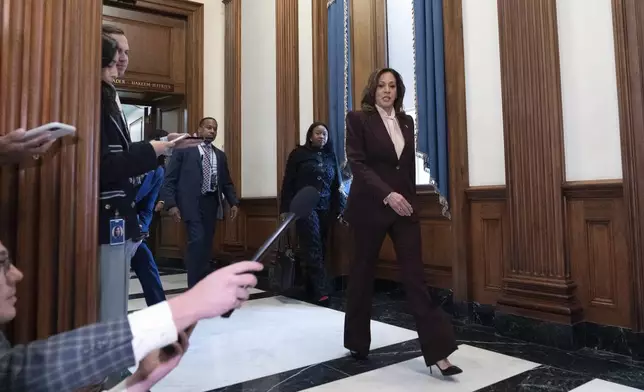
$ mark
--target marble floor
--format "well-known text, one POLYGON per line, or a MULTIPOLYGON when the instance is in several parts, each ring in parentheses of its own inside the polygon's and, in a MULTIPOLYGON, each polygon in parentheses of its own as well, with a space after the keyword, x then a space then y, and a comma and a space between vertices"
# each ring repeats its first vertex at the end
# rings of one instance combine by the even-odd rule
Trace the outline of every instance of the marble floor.
MULTIPOLYGON (((459 348, 450 359, 464 370, 463 374, 450 378, 441 377, 434 366, 433 375, 423 362, 412 317, 405 311, 404 301, 398 293, 378 293, 374 299, 372 327, 372 350, 367 361, 356 361, 348 355, 342 344, 343 313, 344 305, 342 293, 332 297, 332 308, 323 308, 255 289, 249 302, 229 319, 214 319, 200 322, 192 335, 190 349, 176 370, 154 388, 153 392, 178 391, 202 392, 221 391, 233 392, 350 391, 406 392, 425 391, 453 392, 482 391, 546 391, 613 392, 644 391, 644 364, 622 356, 586 349, 570 352, 497 336, 485 327, 455 325, 459 348)), ((175 272, 161 275, 167 297, 180 294, 186 287, 186 275, 175 272)), ((133 275, 130 290, 130 312, 145 307, 140 285, 133 275)))

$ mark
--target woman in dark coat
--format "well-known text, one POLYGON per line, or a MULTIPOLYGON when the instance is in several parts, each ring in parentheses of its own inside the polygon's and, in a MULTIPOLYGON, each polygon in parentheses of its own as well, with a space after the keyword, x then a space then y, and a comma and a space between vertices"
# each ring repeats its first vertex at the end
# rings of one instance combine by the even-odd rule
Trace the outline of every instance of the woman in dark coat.
POLYGON ((341 217, 346 200, 345 195, 340 191, 341 183, 341 174, 336 156, 329 138, 328 128, 324 123, 314 122, 307 131, 305 144, 294 149, 289 155, 281 191, 280 206, 280 213, 283 214, 289 211, 290 202, 298 191, 307 186, 314 186, 320 193, 320 200, 316 208, 307 218, 297 220, 296 226, 301 254, 307 268, 307 293, 311 302, 323 306, 328 306, 329 300, 328 280, 325 264, 326 239, 331 225, 334 220, 341 217))
POLYGON ((353 178, 346 214, 347 220, 352 227, 354 251, 354 256, 351 264, 345 316, 345 346, 356 359, 365 359, 369 353, 371 338, 370 332, 373 283, 378 256, 384 239, 388 235, 392 240, 411 312, 415 319, 422 353, 427 366, 436 365, 444 376, 453 376, 463 371, 447 359, 457 348, 454 332, 449 317, 429 295, 425 281, 422 257, 422 245, 415 177, 415 148, 414 121, 402 108, 405 92, 405 86, 399 73, 389 67, 373 72, 364 91, 360 110, 350 111, 346 117, 347 131, 346 144, 347 155, 353 178))

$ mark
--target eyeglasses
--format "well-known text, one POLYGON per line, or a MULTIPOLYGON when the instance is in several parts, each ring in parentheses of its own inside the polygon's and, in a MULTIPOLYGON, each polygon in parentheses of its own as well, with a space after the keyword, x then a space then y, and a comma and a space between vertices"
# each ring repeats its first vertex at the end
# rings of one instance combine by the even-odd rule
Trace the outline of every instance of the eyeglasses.
POLYGON ((3 273, 7 273, 10 269, 13 264, 11 258, 7 257, 7 258, 0 260, 0 271, 1 269, 3 273))

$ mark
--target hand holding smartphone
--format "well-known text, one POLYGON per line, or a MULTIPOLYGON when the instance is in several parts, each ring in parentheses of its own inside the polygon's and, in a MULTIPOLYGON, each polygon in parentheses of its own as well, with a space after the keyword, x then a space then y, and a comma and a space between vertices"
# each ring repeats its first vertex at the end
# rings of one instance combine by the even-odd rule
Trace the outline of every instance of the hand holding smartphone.
POLYGON ((76 133, 76 128, 70 125, 57 122, 52 122, 26 131, 24 136, 25 140, 30 140, 40 136, 48 132, 51 140, 54 140, 68 135, 72 135, 76 133))

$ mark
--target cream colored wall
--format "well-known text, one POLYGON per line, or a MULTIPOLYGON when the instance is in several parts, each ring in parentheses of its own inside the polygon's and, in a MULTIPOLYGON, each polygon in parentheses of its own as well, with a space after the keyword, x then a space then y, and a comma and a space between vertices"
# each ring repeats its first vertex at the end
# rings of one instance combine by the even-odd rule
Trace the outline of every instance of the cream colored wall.
MULTIPOLYGON (((562 94, 566 181, 614 180, 622 177, 619 118, 611 0, 557 0, 558 35, 560 55, 560 77, 562 94)), ((470 186, 505 185, 503 114, 497 4, 497 0, 463 0, 463 16, 468 142, 470 186)))
POLYGON ((224 57, 225 29, 225 7, 221 0, 192 0, 193 2, 204 4, 204 112, 201 116, 209 116, 214 117, 218 120, 219 126, 219 132, 215 144, 220 148, 225 148, 224 131, 225 127, 224 118, 224 69, 225 61, 224 57))
POLYGON ((567 181, 607 180, 622 179, 622 173, 619 114, 613 24, 611 0, 557 0, 557 12, 561 73, 566 177, 567 181))

